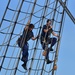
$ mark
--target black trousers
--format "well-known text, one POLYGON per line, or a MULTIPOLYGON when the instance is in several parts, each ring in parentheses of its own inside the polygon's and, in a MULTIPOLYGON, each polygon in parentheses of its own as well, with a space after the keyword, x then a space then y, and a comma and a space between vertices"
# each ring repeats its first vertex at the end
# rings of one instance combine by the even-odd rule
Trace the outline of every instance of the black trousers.
POLYGON ((42 37, 40 39, 43 50, 47 50, 47 53, 45 58, 48 59, 49 59, 49 52, 50 50, 49 51, 48 45, 51 44, 50 48, 51 46, 51 48, 56 44, 57 38, 54 37, 45 39, 42 37))

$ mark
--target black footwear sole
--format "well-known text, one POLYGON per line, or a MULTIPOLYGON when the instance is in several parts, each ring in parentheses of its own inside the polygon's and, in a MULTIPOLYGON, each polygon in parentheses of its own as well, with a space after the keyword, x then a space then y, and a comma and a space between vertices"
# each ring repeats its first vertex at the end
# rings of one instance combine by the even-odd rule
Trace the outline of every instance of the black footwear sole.
POLYGON ((53 51, 53 49, 52 48, 48 48, 49 51, 53 51))
POLYGON ((50 49, 50 51, 53 51, 53 49, 50 49))
POLYGON ((48 61, 50 62, 46 62, 46 64, 50 64, 54 61, 48 61))
POLYGON ((23 63, 22 66, 26 71, 27 69, 27 68, 23 63))
POLYGON ((47 59, 45 59, 46 63, 46 64, 50 64, 54 61, 47 59))

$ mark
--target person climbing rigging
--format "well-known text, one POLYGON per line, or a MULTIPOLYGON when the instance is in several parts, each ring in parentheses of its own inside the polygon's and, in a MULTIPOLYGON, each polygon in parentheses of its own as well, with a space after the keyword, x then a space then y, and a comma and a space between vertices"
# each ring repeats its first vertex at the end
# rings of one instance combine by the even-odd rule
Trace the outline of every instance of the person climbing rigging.
POLYGON ((41 44, 44 51, 43 52, 43 56, 45 56, 45 61, 46 59, 47 64, 54 62, 50 60, 49 59, 49 51, 53 51, 53 48, 52 48, 55 44, 57 40, 58 39, 54 37, 50 38, 51 32, 54 36, 59 37, 58 34, 55 33, 52 28, 51 24, 51 20, 49 19, 48 18, 46 25, 43 25, 43 26, 40 39, 41 44), (50 44, 51 44, 49 48, 48 45, 50 44))
POLYGON ((19 37, 17 41, 18 45, 22 50, 22 59, 21 59, 24 63, 23 62, 22 67, 26 70, 27 70, 27 66, 25 65, 27 65, 28 57, 28 51, 29 45, 28 47, 28 42, 30 39, 35 40, 38 38, 36 37, 34 37, 34 35, 32 31, 34 27, 35 26, 31 23, 30 22, 29 20, 25 27, 23 31, 23 34, 19 37))

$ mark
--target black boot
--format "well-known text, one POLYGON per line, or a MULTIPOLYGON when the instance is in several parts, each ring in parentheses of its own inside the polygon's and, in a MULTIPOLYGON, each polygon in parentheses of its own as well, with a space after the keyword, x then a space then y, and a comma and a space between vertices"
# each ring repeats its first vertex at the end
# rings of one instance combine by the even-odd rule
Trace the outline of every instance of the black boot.
POLYGON ((22 66, 26 71, 27 69, 26 63, 25 61, 22 65, 22 66))
POLYGON ((53 62, 54 61, 52 61, 48 59, 46 59, 46 63, 49 64, 53 62))
POLYGON ((53 51, 53 48, 48 48, 49 51, 53 51))

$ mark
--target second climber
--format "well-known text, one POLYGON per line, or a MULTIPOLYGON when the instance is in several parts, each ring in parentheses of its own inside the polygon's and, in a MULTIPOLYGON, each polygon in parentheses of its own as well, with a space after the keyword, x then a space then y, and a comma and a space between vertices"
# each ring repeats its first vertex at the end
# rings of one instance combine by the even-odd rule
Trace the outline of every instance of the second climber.
POLYGON ((49 19, 48 18, 46 25, 43 25, 43 26, 40 39, 42 47, 44 51, 43 52, 44 57, 45 55, 45 59, 47 63, 48 64, 53 62, 54 61, 49 60, 49 51, 53 51, 53 48, 52 48, 55 44, 57 40, 58 39, 54 37, 50 38, 50 36, 51 32, 54 36, 58 37, 58 34, 55 33, 52 28, 51 24, 51 20, 49 19), (51 44, 49 48, 48 45, 50 44, 51 44))

